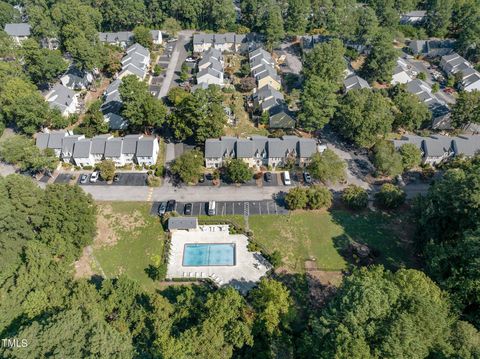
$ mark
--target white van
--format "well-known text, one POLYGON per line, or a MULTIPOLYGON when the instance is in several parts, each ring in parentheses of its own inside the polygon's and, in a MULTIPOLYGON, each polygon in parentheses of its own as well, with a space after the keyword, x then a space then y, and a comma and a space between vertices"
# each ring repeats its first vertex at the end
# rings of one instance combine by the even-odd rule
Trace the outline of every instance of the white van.
POLYGON ((284 171, 283 174, 283 178, 285 186, 286 185, 291 185, 291 181, 289 172, 288 171, 284 171))
POLYGON ((216 205, 215 201, 209 201, 208 204, 208 215, 211 216, 216 214, 216 205))

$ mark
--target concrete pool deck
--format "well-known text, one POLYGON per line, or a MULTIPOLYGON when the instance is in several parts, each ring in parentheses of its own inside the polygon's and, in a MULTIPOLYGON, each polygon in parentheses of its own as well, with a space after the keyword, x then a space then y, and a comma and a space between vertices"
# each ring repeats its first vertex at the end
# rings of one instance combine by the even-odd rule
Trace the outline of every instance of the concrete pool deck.
POLYGON ((177 230, 172 232, 171 237, 171 244, 166 278, 170 279, 177 278, 210 278, 220 286, 230 285, 242 292, 245 292, 252 288, 271 267, 271 266, 260 253, 254 252, 249 252, 247 248, 248 243, 248 239, 245 235, 239 234, 229 234, 228 225, 205 225, 193 230, 177 230), (185 244, 219 244, 221 243, 226 244, 235 243, 235 264, 228 266, 183 266, 183 257, 185 244))

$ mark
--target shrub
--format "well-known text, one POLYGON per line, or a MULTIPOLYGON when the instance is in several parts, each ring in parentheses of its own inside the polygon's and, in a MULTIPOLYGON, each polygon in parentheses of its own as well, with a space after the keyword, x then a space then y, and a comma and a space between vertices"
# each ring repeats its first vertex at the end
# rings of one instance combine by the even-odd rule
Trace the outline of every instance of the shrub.
POLYGON ((265 255, 267 259, 272 265, 275 268, 277 268, 282 265, 282 256, 280 252, 276 250, 269 254, 265 255))
MULTIPOLYGON (((92 166, 86 165, 88 166, 83 166, 83 169, 86 170, 92 170, 93 168, 92 166)), ((80 167, 76 166, 75 169, 78 169, 76 168, 80 169, 80 167)))
POLYGON ((226 164, 225 169, 225 173, 229 181, 235 183, 243 183, 247 181, 252 178, 252 173, 250 169, 246 163, 240 159, 232 159, 226 164))
POLYGON ((147 185, 151 187, 156 187, 160 186, 161 182, 161 180, 160 178, 149 175, 147 179, 147 185))
POLYGON ((343 191, 342 198, 347 207, 353 209, 357 209, 355 210, 366 208, 368 204, 368 194, 366 190, 358 186, 354 185, 350 185, 343 191))
POLYGON ((399 150, 402 160, 403 165, 405 169, 409 169, 413 168, 417 166, 421 163, 421 152, 419 148, 415 145, 411 143, 407 143, 407 144, 402 145, 399 150))
POLYGON ((308 202, 307 192, 305 188, 296 187, 289 190, 285 197, 285 201, 288 209, 294 210, 297 209, 301 209, 306 207, 308 202))
POLYGON ((308 207, 312 209, 328 208, 332 205, 332 201, 333 197, 329 189, 323 186, 317 186, 310 187, 307 191, 308 207))
POLYGON ((381 188, 379 192, 375 194, 375 198, 379 206, 388 209, 393 209, 398 207, 404 203, 406 198, 406 195, 404 191, 398 187, 390 183, 385 183, 381 188))
POLYGON ((101 176, 104 180, 108 181, 112 180, 115 174, 115 163, 111 160, 103 160, 98 166, 100 173, 101 176))

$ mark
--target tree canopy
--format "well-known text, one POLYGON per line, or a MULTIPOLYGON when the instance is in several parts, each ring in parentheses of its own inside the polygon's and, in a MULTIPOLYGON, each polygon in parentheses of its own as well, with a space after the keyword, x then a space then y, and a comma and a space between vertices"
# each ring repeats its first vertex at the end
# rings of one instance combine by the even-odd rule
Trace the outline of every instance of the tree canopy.
POLYGON ((197 183, 199 179, 202 174, 204 167, 203 165, 204 161, 203 155, 200 151, 196 150, 190 150, 192 151, 187 151, 174 160, 170 168, 171 172, 179 177, 183 182, 188 183, 197 183))
POLYGON ((312 156, 310 164, 308 165, 308 169, 312 176, 317 179, 325 183, 328 182, 332 182, 334 183, 343 180, 345 176, 346 163, 336 153, 329 149, 327 149, 322 153, 317 153, 312 156))

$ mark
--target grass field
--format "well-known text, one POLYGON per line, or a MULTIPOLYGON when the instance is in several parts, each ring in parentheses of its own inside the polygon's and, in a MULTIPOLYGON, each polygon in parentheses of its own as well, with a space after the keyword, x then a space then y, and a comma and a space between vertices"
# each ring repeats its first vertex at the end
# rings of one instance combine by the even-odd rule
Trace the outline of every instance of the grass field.
POLYGON ((93 255, 108 278, 123 274, 136 281, 147 289, 152 289, 158 286, 147 276, 145 269, 161 257, 163 252, 165 235, 157 217, 149 215, 151 203, 131 203, 113 202, 111 203, 98 203, 99 215, 98 224, 98 235, 94 245, 93 255))
POLYGON ((289 269, 295 271, 303 271, 305 260, 315 258, 318 269, 331 271, 345 269, 348 265, 347 261, 341 254, 351 240, 367 245, 377 250, 379 254, 377 261, 389 268, 408 267, 413 265, 409 253, 409 248, 404 244, 399 236, 392 231, 394 218, 378 213, 354 214, 344 211, 319 212, 315 211, 308 212, 303 211, 285 215, 249 216, 249 225, 254 234, 254 239, 270 252, 278 250, 284 259, 284 265, 289 269))

